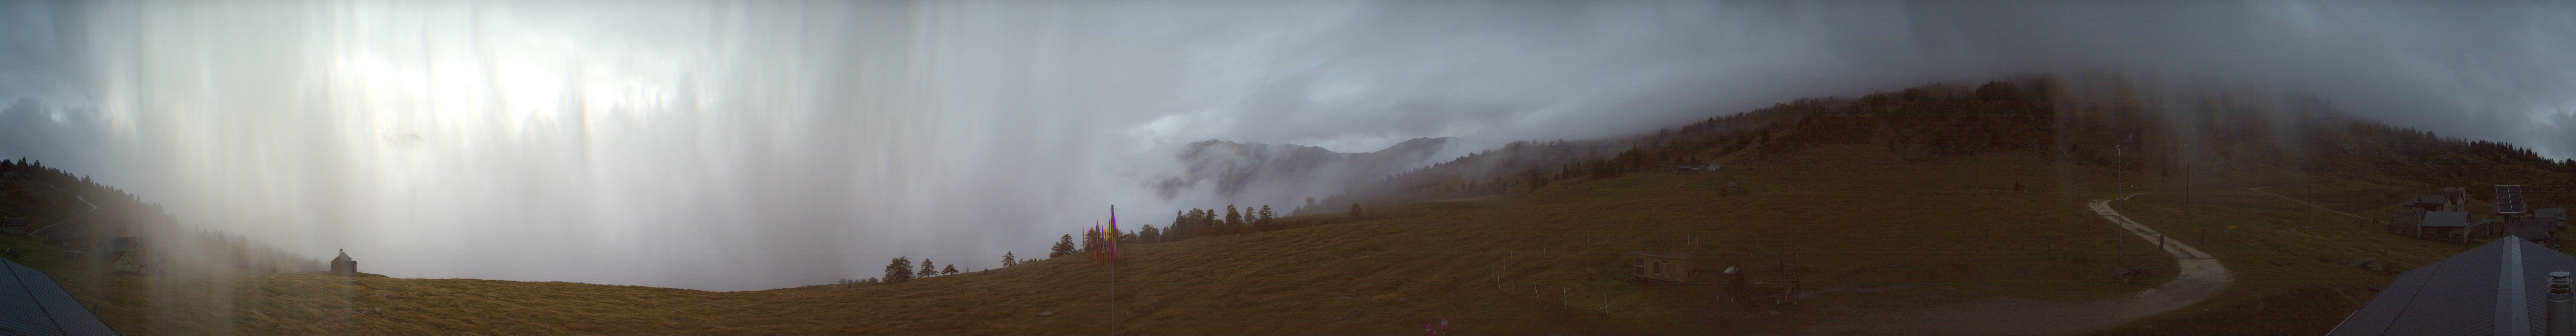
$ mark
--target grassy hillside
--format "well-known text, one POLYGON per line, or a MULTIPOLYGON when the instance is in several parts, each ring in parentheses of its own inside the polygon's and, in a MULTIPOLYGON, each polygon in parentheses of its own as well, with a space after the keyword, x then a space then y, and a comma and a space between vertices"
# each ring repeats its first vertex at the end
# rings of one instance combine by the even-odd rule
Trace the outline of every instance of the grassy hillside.
POLYGON ((1375 207, 1368 221, 1133 246, 1118 273, 1117 306, 1109 304, 1109 269, 1078 255, 1009 268, 896 283, 721 293, 644 287, 454 279, 337 278, 310 274, 249 273, 227 277, 146 277, 77 272, 69 282, 132 282, 138 292, 91 299, 121 329, 141 334, 191 334, 216 331, 259 334, 1063 334, 1104 332, 1114 308, 1122 334, 1373 334, 1418 332, 1418 326, 1446 318, 1461 333, 1661 334, 1794 329, 1815 318, 1871 309, 1898 309, 2003 296, 2059 300, 2104 299, 2152 286, 2172 271, 2146 244, 2079 210, 2095 191, 2059 187, 2099 185, 2103 179, 2032 157, 1997 156, 1898 165, 1881 146, 1818 146, 1810 159, 1764 159, 1714 173, 1641 172, 1514 197, 1487 197, 1375 207), (1712 264, 1745 266, 1751 275, 1740 285, 1718 280, 1666 285, 1625 281, 1629 250, 1697 254, 1712 264), (2109 269, 2148 266, 2151 276, 2124 284, 2108 276, 2109 269), (1796 304, 1787 304, 1792 267, 1797 281, 1796 304), (1749 193, 1730 193, 1719 186, 1737 180, 1749 193))
POLYGON ((2099 334, 2316 334, 2330 327, 2396 274, 2466 248, 2386 234, 2375 223, 2318 210, 2275 194, 2375 217, 2406 196, 2434 186, 2535 185, 2535 206, 2566 199, 2569 163, 2536 159, 2519 150, 2323 115, 2288 125, 2208 117, 2191 133, 2136 109, 2067 104, 2041 84, 1969 88, 1931 87, 1848 100, 1807 100, 1634 139, 1524 145, 1390 178, 1389 193, 1337 200, 1380 199, 1355 220, 1333 211, 1283 218, 1287 229, 1124 246, 1127 261, 1113 270, 1079 255, 1013 267, 887 284, 825 285, 741 293, 571 283, 449 279, 346 278, 218 265, 145 276, 108 271, 94 263, 62 262, 24 236, 0 237, 0 244, 32 251, 16 259, 52 273, 116 327, 131 334, 276 334, 281 335, 522 334, 1095 334, 1111 330, 1136 335, 1279 334, 1409 334, 1445 318, 1457 334, 1790 334, 1827 318, 1997 300, 2104 301, 2155 286, 2175 274, 2173 259, 2084 209, 2087 201, 2147 192, 2116 206, 2133 218, 2210 252, 2236 274, 2237 283, 2212 299, 2099 334), (1713 275, 1681 285, 1628 281, 1628 252, 1693 253, 1705 269, 1747 269, 1741 281, 1713 275), (1726 163, 1721 171, 1684 173, 1670 167, 1711 161, 1726 163), (2342 266, 2359 258, 2378 258, 2387 268, 2376 270, 2342 266), (2123 283, 2111 271, 2143 267, 2146 276, 2123 283), (1596 145, 1631 148, 1595 156, 1580 155, 1596 145))

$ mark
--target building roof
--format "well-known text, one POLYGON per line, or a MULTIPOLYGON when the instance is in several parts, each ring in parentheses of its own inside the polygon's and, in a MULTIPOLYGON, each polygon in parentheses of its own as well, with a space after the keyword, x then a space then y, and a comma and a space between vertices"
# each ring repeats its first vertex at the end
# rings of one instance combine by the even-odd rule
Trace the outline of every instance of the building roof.
POLYGON ((2508 234, 2534 238, 2549 238, 2550 233, 2557 231, 2557 226, 2554 219, 2546 218, 2514 218, 2502 224, 2508 234))
POLYGON ((142 248, 142 240, 138 237, 120 237, 111 239, 108 242, 106 252, 111 253, 124 252, 136 250, 142 248))
POLYGON ((2464 203, 2467 198, 2466 192, 2462 190, 2445 190, 2430 194, 2445 197, 2447 201, 2452 202, 2464 203))
POLYGON ((2330 332, 2329 336, 2375 335, 2538 335, 2545 332, 2545 302, 2547 273, 2554 271, 2576 271, 2576 257, 2520 239, 2500 239, 2481 246, 2403 273, 2330 332))
POLYGON ((5 265, 7 278, 0 278, 0 333, 15 335, 118 335, 96 316, 44 273, 11 261, 1 260, 5 265))
POLYGON ((2472 225, 2468 220, 2469 213, 2464 211, 2433 211, 2426 212, 2421 224, 2423 227, 2467 227, 2472 225))
POLYGON ((2398 210, 2391 212, 2389 224, 2394 225, 2420 225, 2425 218, 2424 211, 2420 210, 2398 210))
POLYGON ((2401 203, 2400 205, 2403 206, 2442 205, 2450 204, 2451 199, 2447 196, 2432 194, 2419 195, 2414 198, 2401 203))
POLYGON ((1652 253, 1631 251, 1631 254, 1635 255, 1679 259, 1688 259, 1693 256, 1689 254, 1652 253))

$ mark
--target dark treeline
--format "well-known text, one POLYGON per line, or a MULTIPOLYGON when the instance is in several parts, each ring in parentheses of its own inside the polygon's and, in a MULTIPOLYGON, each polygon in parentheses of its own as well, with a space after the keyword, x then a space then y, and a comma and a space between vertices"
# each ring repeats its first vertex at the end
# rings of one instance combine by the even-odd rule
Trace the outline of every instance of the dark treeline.
POLYGON ((147 246, 160 247, 160 254, 181 254, 240 269, 267 272, 299 272, 320 270, 322 262, 259 242, 249 236, 212 230, 180 230, 177 216, 169 212, 161 205, 144 201, 137 195, 61 169, 44 166, 41 161, 20 158, 16 160, 0 160, 0 182, 0 204, 0 217, 27 218, 36 229, 65 230, 79 229, 102 235, 143 237, 147 246))

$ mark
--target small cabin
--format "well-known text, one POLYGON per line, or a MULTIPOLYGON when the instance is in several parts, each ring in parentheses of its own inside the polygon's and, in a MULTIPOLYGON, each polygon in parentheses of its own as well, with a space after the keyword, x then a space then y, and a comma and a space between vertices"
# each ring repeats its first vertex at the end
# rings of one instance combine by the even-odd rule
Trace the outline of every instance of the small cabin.
POLYGON ((1691 255, 1685 254, 1667 254, 1636 252, 1631 252, 1632 262, 1636 278, 1669 282, 1687 282, 1692 269, 1691 255))
POLYGON ((2531 218, 2527 217, 2508 219, 2500 221, 2503 234, 2521 237, 2534 242, 2546 244, 2554 242, 2554 235, 2558 228, 2553 219, 2543 218, 2531 218))
POLYGON ((2392 211, 2387 222, 2387 229, 2390 233, 2403 235, 2420 237, 2421 225, 2424 220, 2426 212, 2421 210, 2398 210, 2392 211))
POLYGON ((356 268, 357 262, 350 258, 345 252, 345 250, 341 250, 337 257, 330 261, 329 265, 330 267, 329 274, 337 276, 358 276, 359 274, 356 268))
POLYGON ((2424 194, 2400 203, 2400 207, 2416 210, 2431 212, 2443 212, 2464 211, 2465 202, 2464 197, 2457 197, 2441 194, 2424 194))
POLYGON ((2469 221, 2469 213, 2460 211, 2432 211, 2426 212, 2419 226, 2419 237, 2442 239, 2459 238, 2468 238, 2477 229, 2477 225, 2469 221))

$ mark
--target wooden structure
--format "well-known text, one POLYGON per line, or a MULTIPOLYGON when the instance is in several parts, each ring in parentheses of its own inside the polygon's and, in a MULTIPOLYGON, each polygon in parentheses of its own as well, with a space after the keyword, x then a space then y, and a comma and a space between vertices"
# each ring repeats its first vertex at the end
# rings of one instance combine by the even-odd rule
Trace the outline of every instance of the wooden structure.
POLYGON ((2421 225, 2425 216, 2425 211, 2419 210, 2399 210, 2392 211, 2387 222, 2387 229, 2390 233, 2421 238, 2421 225))
POLYGON ((330 267, 329 274, 337 276, 356 276, 359 274, 356 268, 357 262, 350 258, 345 252, 345 250, 341 250, 337 257, 330 261, 330 267))
POLYGON ((1636 278, 1677 283, 1688 281, 1692 270, 1691 255, 1687 254, 1664 254, 1640 252, 1630 252, 1636 278))
POLYGON ((2409 209, 2430 212, 2445 212, 2464 211, 2465 197, 2456 198, 2441 194, 2424 194, 2400 203, 2399 206, 2409 209))
POLYGON ((2469 221, 2469 213, 2462 211, 2427 211, 2418 227, 2418 237, 2440 239, 2465 239, 2474 238, 2480 229, 2477 225, 2469 221))
POLYGON ((2546 218, 2534 218, 2527 217, 2507 219, 2498 222, 2502 234, 2516 236, 2536 243, 2547 244, 2555 242, 2554 235, 2559 228, 2553 220, 2546 218))
POLYGON ((2464 210, 2447 210, 2450 211, 2464 211, 2466 205, 2470 199, 2466 191, 2467 187, 2442 187, 2432 194, 2442 196, 2449 198, 2450 202, 2464 210))

